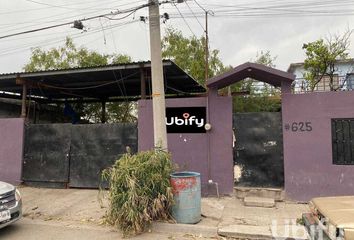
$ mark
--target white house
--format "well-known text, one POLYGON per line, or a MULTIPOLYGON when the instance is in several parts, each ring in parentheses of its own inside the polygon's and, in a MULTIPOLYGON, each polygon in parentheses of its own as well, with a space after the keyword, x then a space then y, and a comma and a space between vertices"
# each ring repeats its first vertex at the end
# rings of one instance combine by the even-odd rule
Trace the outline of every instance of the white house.
MULTIPOLYGON (((336 69, 334 79, 334 86, 340 90, 354 90, 354 59, 349 59, 347 60, 338 60, 336 64, 336 69)), ((296 78, 294 82, 294 89, 295 93, 301 93, 306 92, 310 89, 307 88, 308 84, 304 77, 305 71, 304 67, 304 63, 291 63, 288 69, 288 72, 295 74, 296 78)), ((321 92, 326 91, 330 91, 329 82, 329 77, 325 75, 317 85, 314 91, 321 92)))

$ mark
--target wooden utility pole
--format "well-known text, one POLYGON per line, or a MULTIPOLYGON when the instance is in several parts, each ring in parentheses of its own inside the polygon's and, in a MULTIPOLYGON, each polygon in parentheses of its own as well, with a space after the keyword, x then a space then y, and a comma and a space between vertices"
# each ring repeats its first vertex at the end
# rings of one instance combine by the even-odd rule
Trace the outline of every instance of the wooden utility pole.
POLYGON ((163 70, 162 59, 161 40, 160 21, 159 4, 158 0, 149 0, 149 17, 150 39, 151 63, 152 89, 153 113, 154 139, 154 146, 167 150, 167 137, 165 116, 166 116, 164 87, 163 70))
POLYGON ((207 9, 201 8, 204 10, 205 14, 205 80, 206 82, 209 77, 209 43, 208 26, 208 15, 210 15, 214 16, 214 12, 210 10, 205 10, 207 9))

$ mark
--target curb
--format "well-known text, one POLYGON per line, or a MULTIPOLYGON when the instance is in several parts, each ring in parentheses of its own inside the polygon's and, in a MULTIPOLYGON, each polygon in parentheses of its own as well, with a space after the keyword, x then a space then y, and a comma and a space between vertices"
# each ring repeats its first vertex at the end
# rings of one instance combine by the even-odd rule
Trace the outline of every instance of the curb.
POLYGON ((305 240, 309 239, 307 231, 304 226, 296 225, 286 225, 266 226, 244 225, 230 225, 218 229, 218 233, 220 236, 229 237, 240 239, 260 240, 273 240, 271 239, 280 240, 285 240, 289 239, 298 240, 305 240))
POLYGON ((181 233, 181 232, 189 234, 197 235, 201 235, 207 237, 213 237, 218 236, 218 228, 216 227, 205 226, 201 225, 187 224, 181 224, 161 223, 153 223, 152 226, 152 230, 156 232, 165 233, 181 233))
POLYGON ((269 226, 262 226, 242 225, 230 225, 218 229, 218 233, 220 236, 229 237, 240 239, 265 240, 269 240, 273 239, 272 236, 269 226))

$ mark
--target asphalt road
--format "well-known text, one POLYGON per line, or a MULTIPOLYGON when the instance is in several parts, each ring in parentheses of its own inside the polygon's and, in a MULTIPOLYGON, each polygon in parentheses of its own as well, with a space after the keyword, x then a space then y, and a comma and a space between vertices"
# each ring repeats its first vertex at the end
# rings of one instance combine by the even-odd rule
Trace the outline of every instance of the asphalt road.
MULTIPOLYGON (((106 227, 88 226, 84 225, 80 226, 71 225, 67 226, 62 223, 38 221, 24 218, 16 223, 0 230, 0 240, 68 240, 113 240, 128 239, 122 237, 121 233, 113 231, 112 229, 106 227)), ((195 237, 188 235, 175 236, 171 234, 151 233, 146 233, 130 239, 143 240, 153 239, 166 240, 179 240, 196 239, 195 237)))

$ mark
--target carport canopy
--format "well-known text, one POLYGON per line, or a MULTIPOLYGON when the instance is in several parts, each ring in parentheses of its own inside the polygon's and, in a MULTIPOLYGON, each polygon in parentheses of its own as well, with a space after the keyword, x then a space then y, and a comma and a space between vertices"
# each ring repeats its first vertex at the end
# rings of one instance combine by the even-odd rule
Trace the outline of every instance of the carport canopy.
MULTIPOLYGON (((108 65, 95 67, 79 68, 30 72, 21 72, 0 74, 0 97, 6 98, 21 99, 23 100, 22 96, 26 96, 32 100, 45 103, 64 102, 92 102, 131 101, 143 98, 151 97, 152 92, 151 87, 151 61, 122 64, 108 65)), ((164 72, 165 92, 166 96, 189 96, 198 93, 204 93, 206 89, 172 61, 164 59, 163 64, 164 72)))
POLYGON ((213 88, 220 89, 228 86, 243 80, 247 78, 251 78, 256 80, 270 84, 276 87, 280 87, 284 83, 289 86, 295 79, 295 75, 290 73, 272 68, 261 64, 246 62, 223 74, 216 76, 212 78, 207 81, 207 88, 213 88))

